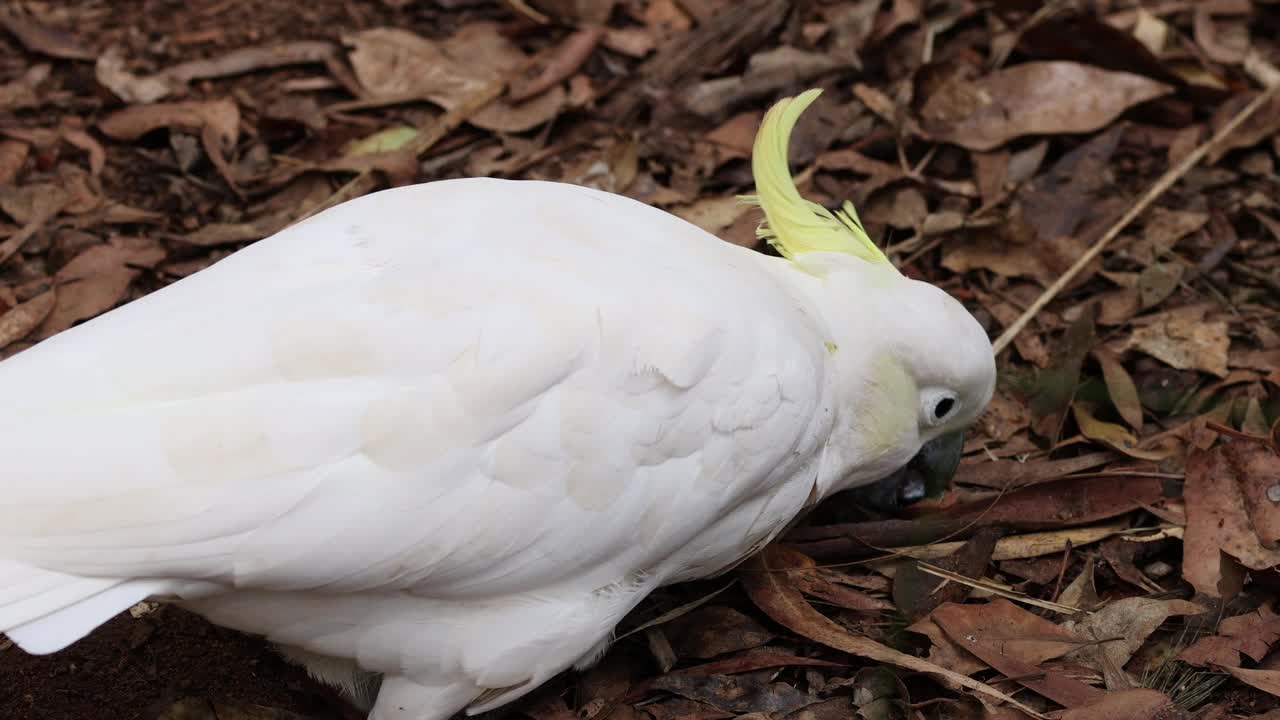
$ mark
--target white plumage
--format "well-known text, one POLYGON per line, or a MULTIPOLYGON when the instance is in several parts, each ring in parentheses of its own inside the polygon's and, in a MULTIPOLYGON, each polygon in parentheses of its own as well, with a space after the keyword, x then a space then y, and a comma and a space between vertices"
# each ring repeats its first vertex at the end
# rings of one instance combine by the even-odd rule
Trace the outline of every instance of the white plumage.
POLYGON ((816 251, 790 261, 734 247, 666 213, 619 196, 564 184, 468 179, 390 189, 346 203, 240 251, 211 268, 46 341, 0 364, 0 464, 0 629, 29 652, 55 652, 145 596, 175 600, 223 625, 266 636, 325 678, 347 684, 359 669, 385 675, 371 717, 377 720, 430 720, 501 705, 602 650, 617 622, 656 586, 724 571, 775 536, 807 506, 839 489, 873 481, 907 462, 925 440, 968 423, 988 400, 994 375, 986 335, 960 305, 937 289, 851 255, 816 251), (920 399, 928 388, 947 388, 959 403, 944 423, 922 422, 920 399))

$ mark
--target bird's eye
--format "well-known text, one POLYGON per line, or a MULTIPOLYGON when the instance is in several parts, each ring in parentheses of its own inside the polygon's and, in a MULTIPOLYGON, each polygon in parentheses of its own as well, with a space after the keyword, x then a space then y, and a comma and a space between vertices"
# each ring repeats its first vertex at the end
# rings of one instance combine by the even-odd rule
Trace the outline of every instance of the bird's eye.
POLYGON ((934 426, 941 425, 950 419, 958 410, 960 403, 958 398, 954 392, 943 390, 938 390, 926 393, 922 409, 924 416, 923 420, 927 425, 934 426))
POLYGON ((955 405, 955 399, 948 397, 943 397, 934 405, 933 416, 936 421, 943 421, 950 413, 955 405))

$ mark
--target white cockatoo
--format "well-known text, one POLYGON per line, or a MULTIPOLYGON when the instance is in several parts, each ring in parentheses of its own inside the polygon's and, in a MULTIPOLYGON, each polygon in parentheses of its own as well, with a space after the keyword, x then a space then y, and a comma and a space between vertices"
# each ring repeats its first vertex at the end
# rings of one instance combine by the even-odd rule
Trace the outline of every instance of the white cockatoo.
POLYGON ((782 258, 728 244, 681 219, 625 197, 567 184, 479 179, 440 181, 378 192, 335 207, 231 255, 213 266, 0 362, 0 493, 0 630, 29 653, 54 653, 145 598, 176 602, 217 624, 264 636, 317 676, 367 701, 373 720, 436 720, 504 705, 566 669, 599 658, 619 621, 657 586, 724 572, 770 541, 809 506, 838 491, 875 482, 907 464, 925 444, 961 430, 986 406, 996 378, 991 346, 983 329, 959 302, 934 286, 903 277, 867 237, 850 205, 834 213, 801 198, 787 168, 788 135, 817 90, 774 105, 764 120, 752 154, 762 231, 782 258))

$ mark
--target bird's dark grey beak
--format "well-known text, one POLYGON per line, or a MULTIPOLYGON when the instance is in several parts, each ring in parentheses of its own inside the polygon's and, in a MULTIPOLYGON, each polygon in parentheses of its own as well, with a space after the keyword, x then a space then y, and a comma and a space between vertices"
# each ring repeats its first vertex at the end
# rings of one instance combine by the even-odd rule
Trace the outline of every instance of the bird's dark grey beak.
POLYGON ((853 498, 859 506, 882 512, 890 512, 930 497, 937 497, 945 492, 959 464, 964 443, 964 431, 956 431, 938 437, 926 443, 906 466, 876 482, 852 490, 853 498))

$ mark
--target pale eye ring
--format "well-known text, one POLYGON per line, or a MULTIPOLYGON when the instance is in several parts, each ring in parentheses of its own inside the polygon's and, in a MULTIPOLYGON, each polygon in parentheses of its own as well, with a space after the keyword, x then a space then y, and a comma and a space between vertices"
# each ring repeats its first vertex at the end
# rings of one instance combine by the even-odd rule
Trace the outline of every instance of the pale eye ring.
POLYGON ((931 426, 935 426, 943 424, 956 414, 960 406, 960 401, 956 394, 950 391, 936 391, 929 394, 924 403, 924 421, 931 426))

